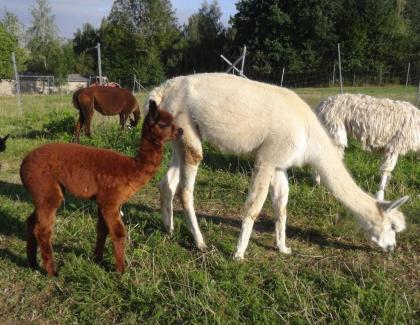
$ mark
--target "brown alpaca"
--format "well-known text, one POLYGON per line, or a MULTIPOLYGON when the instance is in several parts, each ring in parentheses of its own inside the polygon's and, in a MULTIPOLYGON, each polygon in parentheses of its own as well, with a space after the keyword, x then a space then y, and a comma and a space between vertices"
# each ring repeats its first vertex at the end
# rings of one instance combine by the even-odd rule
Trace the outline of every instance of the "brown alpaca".
POLYGON ((74 141, 79 142, 80 129, 84 126, 86 135, 91 136, 91 123, 94 110, 96 110, 103 115, 109 116, 119 114, 121 127, 123 129, 130 114, 133 114, 134 119, 130 119, 130 126, 135 128, 140 118, 140 110, 136 99, 128 89, 103 86, 95 86, 77 90, 73 95, 73 104, 75 108, 79 110, 79 119, 76 123, 74 133, 74 141))
POLYGON ((43 145, 29 153, 22 162, 20 172, 22 183, 31 195, 35 207, 34 212, 27 218, 27 252, 28 262, 31 267, 36 267, 37 248, 39 244, 44 267, 49 275, 55 275, 56 271, 53 260, 52 237, 56 211, 62 203, 65 190, 80 198, 96 200, 98 207, 97 236, 96 245, 94 252, 94 260, 99 262, 102 258, 106 237, 109 232, 113 243, 117 272, 124 273, 124 244, 126 233, 120 214, 120 208, 130 197, 150 180, 158 168, 162 160, 164 142, 181 136, 184 131, 173 124, 173 116, 169 113, 159 110, 155 102, 150 100, 148 114, 143 125, 138 153, 134 158, 124 156, 114 151, 94 148, 75 144, 56 143, 43 145))

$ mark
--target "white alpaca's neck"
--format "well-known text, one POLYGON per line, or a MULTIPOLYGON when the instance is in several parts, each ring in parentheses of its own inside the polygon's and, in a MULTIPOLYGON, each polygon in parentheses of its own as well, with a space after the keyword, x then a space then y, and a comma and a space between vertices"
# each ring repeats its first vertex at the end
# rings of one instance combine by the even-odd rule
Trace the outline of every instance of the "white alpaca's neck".
POLYGON ((311 165, 318 171, 321 176, 321 181, 332 193, 335 197, 354 213, 364 228, 368 228, 373 224, 380 222, 380 215, 376 200, 361 189, 355 182, 345 167, 337 151, 332 144, 324 130, 320 128, 320 130, 316 130, 314 137, 311 142, 311 165))

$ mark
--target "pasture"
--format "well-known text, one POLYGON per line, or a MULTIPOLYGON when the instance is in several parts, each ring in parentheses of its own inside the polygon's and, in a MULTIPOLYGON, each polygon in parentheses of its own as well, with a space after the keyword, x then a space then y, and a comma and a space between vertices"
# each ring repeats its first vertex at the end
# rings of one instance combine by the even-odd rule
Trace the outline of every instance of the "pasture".
MULTIPOLYGON (((32 148, 47 142, 70 141, 78 113, 71 105, 71 95, 31 96, 23 97, 24 113, 20 116, 15 98, 0 97, 0 137, 10 133, 6 151, 0 155, 0 323, 84 323, 88 324, 191 323, 384 323, 417 323, 420 316, 420 163, 415 154, 399 158, 386 194, 389 200, 409 194, 411 200, 400 209, 406 214, 408 228, 397 237, 397 250, 392 254, 384 253, 370 243, 351 214, 329 194, 325 187, 315 187, 309 167, 289 169, 290 194, 288 207, 287 244, 292 248, 292 256, 281 255, 275 249, 271 203, 268 199, 255 226, 244 262, 232 260, 240 228, 240 213, 246 196, 252 162, 248 157, 237 157, 222 153, 207 145, 202 166, 199 170, 195 190, 195 204, 200 226, 209 249, 205 254, 196 250, 178 200, 175 204, 175 231, 173 236, 167 236, 160 221, 158 182, 165 172, 170 156, 167 148, 164 161, 155 178, 122 208, 128 235, 126 246, 126 273, 120 276, 114 272, 114 259, 111 242, 108 238, 103 262, 99 265, 93 263, 92 254, 95 241, 96 207, 94 202, 78 200, 68 196, 57 214, 54 239, 55 260, 60 274, 56 277, 47 277, 44 271, 34 271, 26 267, 25 221, 33 207, 29 197, 20 183, 19 168, 21 160, 32 148)), ((118 117, 106 118, 95 112, 93 119, 92 138, 81 136, 81 143, 104 148, 111 148, 127 155, 134 155, 137 148, 140 128, 119 131, 118 117)), ((346 164, 359 185, 372 194, 377 190, 380 156, 363 152, 358 144, 352 142, 345 156, 346 164)), ((372 88, 347 88, 348 92, 361 92, 376 96, 415 101, 416 89, 392 86, 372 88)), ((337 88, 295 90, 313 107, 326 96, 340 92, 337 88)), ((143 103, 145 95, 139 95, 139 104, 143 103)))

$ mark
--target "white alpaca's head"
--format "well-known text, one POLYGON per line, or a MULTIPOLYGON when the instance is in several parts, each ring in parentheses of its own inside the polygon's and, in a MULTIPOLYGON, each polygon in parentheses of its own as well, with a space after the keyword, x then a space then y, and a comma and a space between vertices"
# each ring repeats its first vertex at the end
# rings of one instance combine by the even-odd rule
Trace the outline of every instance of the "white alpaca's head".
POLYGON ((385 252, 391 252, 395 249, 396 245, 396 233, 403 231, 406 227, 405 222, 405 218, 402 212, 398 211, 398 208, 408 200, 409 196, 405 196, 397 200, 390 202, 382 202, 378 203, 379 210, 382 216, 382 220, 368 229, 371 240, 381 247, 385 252))

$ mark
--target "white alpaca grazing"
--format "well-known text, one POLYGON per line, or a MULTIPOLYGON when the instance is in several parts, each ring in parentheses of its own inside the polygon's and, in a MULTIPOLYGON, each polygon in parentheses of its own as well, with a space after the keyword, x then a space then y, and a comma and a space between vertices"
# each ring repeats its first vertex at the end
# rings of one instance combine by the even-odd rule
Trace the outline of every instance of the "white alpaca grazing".
POLYGON ((193 205, 193 192, 195 179, 199 164, 203 157, 202 143, 205 139, 222 150, 238 154, 251 152, 255 158, 253 173, 248 195, 242 215, 242 226, 235 255, 235 259, 243 259, 255 220, 259 214, 270 188, 274 208, 276 244, 281 253, 291 253, 285 242, 286 216, 286 207, 289 189, 286 171, 289 167, 310 164, 319 171, 326 185, 337 198, 353 212, 374 241, 386 251, 392 251, 396 245, 395 234, 405 228, 404 215, 396 209, 408 199, 405 197, 394 202, 379 202, 361 190, 349 175, 329 137, 308 105, 290 90, 225 74, 214 74, 199 74, 171 79, 153 90, 150 95, 163 109, 174 115, 175 121, 184 131, 183 138, 172 143, 172 155, 170 167, 160 184, 162 218, 165 226, 169 232, 173 232, 173 197, 178 193, 197 247, 203 251, 206 247, 198 225, 193 205))
MULTIPOLYGON (((399 155, 403 155, 410 151, 420 152, 420 111, 410 103, 382 98, 377 98, 360 94, 343 94, 329 97, 317 107, 316 114, 331 136, 342 158, 347 144, 347 135, 351 136, 361 142, 364 150, 382 151, 384 158, 380 168, 381 176, 377 198, 383 199, 386 185, 390 175, 395 167, 399 155)), ((317 183, 321 180, 317 176, 317 183)))

